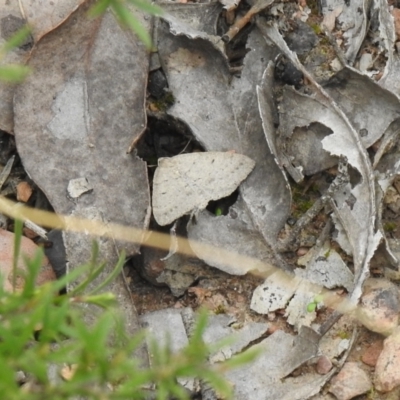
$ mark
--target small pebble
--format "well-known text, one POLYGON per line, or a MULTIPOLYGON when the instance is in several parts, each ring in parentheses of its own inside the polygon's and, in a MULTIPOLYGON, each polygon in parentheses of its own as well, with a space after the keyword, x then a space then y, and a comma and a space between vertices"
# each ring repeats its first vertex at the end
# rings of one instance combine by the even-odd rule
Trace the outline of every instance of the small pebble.
POLYGON ((309 249, 309 248, 304 247, 300 247, 297 251, 296 253, 299 257, 303 256, 308 253, 309 249))
POLYGON ((371 53, 363 53, 361 57, 359 63, 359 70, 362 72, 366 72, 372 65, 373 58, 371 53))
POLYGON ((31 187, 28 182, 23 181, 23 182, 18 183, 17 188, 17 199, 18 201, 27 202, 30 198, 32 194, 33 191, 31 187))
POLYGON ((295 225, 297 220, 295 219, 297 218, 291 217, 290 216, 287 220, 287 224, 290 226, 294 226, 295 225))
POLYGON ((316 369, 317 373, 321 375, 325 375, 331 370, 333 365, 331 361, 327 356, 323 355, 320 357, 319 358, 316 367, 316 369))
POLYGON ((368 392, 372 388, 372 384, 370 380, 365 371, 360 368, 356 362, 346 362, 341 371, 333 379, 330 387, 329 392, 335 395, 338 400, 349 400, 355 397, 368 392))
POLYGON ((269 321, 274 321, 276 318, 276 314, 272 312, 271 312, 267 314, 267 317, 269 321))
MULTIPOLYGON (((15 238, 13 233, 0 229, 0 272, 3 276, 3 287, 6 291, 13 292, 13 281, 12 277, 13 273, 14 243, 15 238)), ((22 236, 21 239, 21 244, 20 248, 21 254, 18 260, 17 269, 21 271, 26 271, 27 268, 22 255, 28 258, 33 258, 39 248, 34 242, 26 237, 22 236)), ((42 265, 36 279, 36 284, 41 285, 45 283, 57 279, 46 256, 42 261, 42 265)), ((16 289, 21 290, 24 285, 24 280, 23 276, 19 274, 16 284, 16 289)))
POLYGON ((388 392, 392 390, 396 387, 400 386, 400 327, 398 327, 391 336, 384 340, 383 349, 378 358, 375 369, 375 388, 382 392, 388 392))
POLYGON ((388 280, 384 279, 376 279, 372 278, 367 280, 364 286, 364 292, 361 298, 360 305, 357 314, 359 321, 367 328, 372 331, 382 334, 386 336, 390 335, 397 326, 399 321, 399 314, 400 308, 398 287, 388 280))
POLYGON ((374 342, 367 348, 365 350, 361 357, 361 360, 367 365, 373 367, 375 367, 378 359, 381 353, 383 348, 383 344, 382 340, 378 340, 374 342))
POLYGON ((342 66, 342 65, 339 59, 337 58, 335 58, 330 64, 331 69, 335 72, 337 72, 341 70, 342 66))

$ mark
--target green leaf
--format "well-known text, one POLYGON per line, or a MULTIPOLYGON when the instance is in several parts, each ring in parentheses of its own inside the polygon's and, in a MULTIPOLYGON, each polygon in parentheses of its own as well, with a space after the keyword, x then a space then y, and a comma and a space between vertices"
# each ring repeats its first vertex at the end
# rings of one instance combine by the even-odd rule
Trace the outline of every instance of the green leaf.
POLYGON ((194 329, 191 337, 189 341, 191 343, 203 343, 203 341, 202 336, 207 326, 208 318, 208 314, 206 309, 201 309, 198 314, 198 315, 194 329))
MULTIPOLYGON (((79 277, 88 271, 88 267, 87 265, 83 265, 73 269, 63 276, 59 278, 54 283, 53 282, 55 291, 59 292, 62 288, 63 289, 69 284, 73 282, 79 277)), ((70 297, 71 297, 73 292, 74 294, 75 293, 75 289, 72 293, 70 291, 68 295, 70 297)), ((60 296, 59 299, 62 299, 62 296, 60 296)))
POLYGON ((164 12, 162 8, 145 0, 126 0, 128 1, 134 6, 141 10, 154 15, 159 16, 163 15, 164 12))
POLYGON ((241 353, 236 355, 227 360, 223 363, 222 362, 222 367, 226 369, 231 369, 235 368, 240 367, 246 364, 254 361, 260 354, 260 350, 256 348, 251 348, 241 353))
POLYGON ((120 22, 123 26, 128 28, 132 30, 145 45, 149 51, 152 49, 152 43, 151 38, 148 33, 145 29, 129 10, 126 6, 119 2, 113 1, 111 6, 118 18, 120 22))
POLYGON ((182 387, 178 385, 173 382, 169 389, 171 395, 180 400, 187 400, 189 399, 188 392, 182 387))
POLYGON ((91 259, 89 263, 90 269, 91 270, 95 270, 98 262, 99 252, 99 245, 97 241, 93 240, 92 243, 92 248, 91 259))
POLYGON ((156 399, 159 400, 167 400, 168 398, 168 390, 165 382, 159 382, 157 389, 157 395, 156 399))
POLYGON ((99 249, 97 241, 93 241, 92 246, 92 251, 91 258, 90 262, 86 266, 86 270, 88 271, 88 275, 73 289, 69 292, 71 296, 75 296, 83 292, 90 283, 99 276, 106 266, 104 262, 99 265, 97 261, 98 259, 99 249))
POLYGON ((43 318, 41 331, 40 331, 38 340, 46 343, 54 341, 58 341, 62 339, 64 335, 63 326, 66 327, 69 313, 69 309, 70 305, 66 302, 65 302, 59 306, 54 306, 52 296, 49 302, 43 308, 43 318))
POLYGON ((0 65, 0 80, 1 80, 12 83, 16 83, 20 82, 31 72, 30 68, 26 66, 13 64, 8 64, 10 65, 0 65))
POLYGON ((76 296, 83 292, 90 283, 98 277, 105 268, 107 263, 103 263, 93 270, 91 266, 90 265, 86 265, 84 266, 86 271, 88 271, 87 275, 75 288, 70 291, 70 295, 72 296, 76 296))
POLYGON ((82 296, 78 298, 80 302, 93 304, 105 309, 116 305, 117 301, 115 297, 112 293, 103 293, 98 295, 82 296))
POLYGON ((123 250, 115 267, 105 280, 88 294, 93 295, 97 293, 102 289, 105 287, 119 275, 122 271, 123 267, 125 263, 125 253, 123 250))
POLYGON ((99 0, 89 9, 88 14, 89 17, 97 17, 103 14, 107 9, 112 1, 113 0, 99 0))
POLYGON ((14 229, 14 239, 13 260, 13 270, 12 283, 13 289, 14 291, 16 286, 17 272, 17 267, 18 263, 21 244, 22 233, 23 223, 21 220, 15 220, 14 229))
POLYGON ((313 302, 311 304, 310 302, 307 306, 307 311, 311 313, 311 312, 315 311, 317 304, 313 302))
POLYGON ((323 301, 323 297, 320 293, 318 296, 317 294, 314 298, 314 302, 317 304, 321 303, 323 301))
POLYGON ((208 382, 218 393, 220 395, 224 396, 224 398, 232 399, 232 393, 233 391, 231 386, 221 375, 210 369, 209 370, 205 370, 202 374, 202 378, 208 382))
POLYGON ((4 54, 7 53, 13 49, 22 45, 30 34, 31 32, 31 28, 27 25, 26 25, 19 30, 10 38, 6 41, 0 50, 0 54, 4 54))
POLYGON ((100 318, 99 317, 95 325, 92 329, 90 336, 90 346, 88 349, 93 354, 97 353, 100 357, 104 352, 105 347, 106 348, 107 344, 107 340, 114 326, 114 316, 109 312, 107 312, 102 314, 100 318))
POLYGON ((24 284, 24 288, 22 294, 23 297, 30 297, 35 291, 36 283, 36 279, 43 264, 44 254, 43 249, 39 248, 36 252, 35 256, 31 260, 24 258, 27 271, 24 275, 25 280, 24 284))

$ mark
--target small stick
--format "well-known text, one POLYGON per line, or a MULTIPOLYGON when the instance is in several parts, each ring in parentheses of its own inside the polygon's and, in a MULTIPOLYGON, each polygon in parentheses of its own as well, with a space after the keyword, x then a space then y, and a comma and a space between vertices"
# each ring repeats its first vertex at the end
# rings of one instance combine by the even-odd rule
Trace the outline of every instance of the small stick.
MULTIPOLYGON (((24 226, 29 229, 36 233, 36 234, 42 238, 47 241, 49 240, 47 236, 47 231, 35 223, 31 221, 28 219, 24 219, 23 222, 24 226)), ((24 205, 22 203, 18 203, 14 206, 15 208, 20 207, 24 205)))
POLYGON ((23 6, 21 0, 18 0, 18 4, 20 9, 20 12, 22 16, 25 21, 27 20, 23 6))
POLYGON ((257 0, 256 2, 244 16, 236 21, 222 37, 222 40, 226 43, 230 42, 239 32, 245 26, 249 23, 253 16, 254 16, 263 10, 274 2, 274 0, 257 0))
POLYGON ((278 243, 276 248, 278 252, 286 252, 292 250, 295 246, 301 230, 311 222, 319 213, 327 202, 327 198, 328 197, 324 196, 315 201, 315 202, 309 210, 298 219, 296 223, 290 232, 284 240, 278 243))
POLYGON ((192 140, 193 139, 189 139, 188 143, 185 145, 184 149, 180 152, 179 153, 179 154, 183 154, 186 150, 191 142, 192 140))
POLYGON ((24 220, 23 222, 24 226, 34 232, 39 236, 45 240, 47 241, 50 239, 48 239, 46 230, 29 220, 24 220))
POLYGON ((147 128, 147 121, 144 122, 143 128, 134 139, 133 139, 126 152, 128 154, 132 152, 136 147, 139 141, 145 132, 147 128))
POLYGON ((332 200, 335 192, 348 183, 349 179, 347 168, 347 160, 343 157, 341 157, 338 167, 338 174, 333 182, 332 182, 327 191, 322 197, 318 199, 306 213, 300 217, 288 235, 284 240, 277 244, 276 248, 278 252, 283 252, 290 251, 295 246, 301 230, 311 222, 315 218, 325 205, 329 204, 332 200))
POLYGON ((169 252, 166 256, 160 259, 161 261, 165 261, 178 252, 178 242, 176 232, 177 225, 178 221, 175 221, 175 222, 170 230, 170 234, 171 240, 169 252))
POLYGON ((334 311, 328 318, 320 327, 317 332, 321 335, 321 337, 325 335, 332 327, 343 315, 342 313, 338 311, 334 311))
POLYGON ((327 29, 325 25, 322 25, 322 28, 325 35, 329 41, 333 48, 339 61, 342 65, 344 67, 348 66, 344 52, 343 52, 336 41, 336 39, 332 33, 327 29))
MULTIPOLYGON (((15 159, 15 155, 10 158, 0 174, 0 190, 4 184, 9 176, 11 172, 13 164, 15 159)), ((47 241, 48 239, 46 230, 45 230, 36 224, 29 220, 24 220, 23 222, 24 226, 36 233, 39 236, 47 241)))
POLYGON ((9 176, 15 159, 15 155, 9 159, 7 163, 4 167, 0 174, 0 190, 9 176))

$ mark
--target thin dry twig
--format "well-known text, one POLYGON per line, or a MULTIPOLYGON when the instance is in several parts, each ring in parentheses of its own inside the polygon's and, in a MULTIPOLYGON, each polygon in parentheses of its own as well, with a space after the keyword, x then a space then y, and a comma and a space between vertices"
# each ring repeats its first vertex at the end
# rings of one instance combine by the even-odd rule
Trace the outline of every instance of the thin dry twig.
POLYGON ((48 239, 46 230, 29 220, 26 220, 23 222, 25 227, 36 233, 36 234, 42 238, 47 241, 48 239))
MULTIPOLYGON (((51 212, 30 208, 24 205, 16 207, 14 202, 0 196, 0 211, 13 218, 24 220, 28 218, 41 225, 57 229, 68 230, 78 232, 83 232, 95 236, 101 236, 111 238, 115 243, 120 240, 142 243, 143 239, 144 231, 141 229, 119 225, 114 223, 106 223, 99 221, 68 216, 57 215, 51 212)), ((325 324, 322 325, 318 332, 322 334, 326 333, 329 329, 343 314, 352 312, 356 316, 355 310, 358 306, 348 298, 342 298, 336 294, 325 289, 321 289, 323 294, 323 302, 326 306, 336 310, 325 324)), ((288 279, 293 278, 293 274, 281 270, 265 262, 261 262, 250 257, 239 254, 235 254, 235 265, 251 263, 257 263, 259 266, 264 265, 268 275, 259 270, 254 272, 265 278, 273 272, 279 270, 284 274, 286 274, 288 279)), ((171 239, 169 234, 153 231, 146 231, 152 235, 147 238, 146 245, 152 247, 169 251, 171 239)), ((176 236, 179 248, 179 253, 188 255, 190 257, 195 257, 189 243, 188 239, 176 236)), ((232 253, 220 247, 218 253, 212 252, 213 256, 218 260, 222 259, 227 260, 232 253)), ((200 242, 196 245, 203 247, 205 251, 212 251, 214 247, 200 242)))
POLYGON ((313 204, 311 208, 307 210, 305 214, 300 217, 286 238, 277 245, 277 251, 282 253, 293 250, 297 245, 300 232, 317 216, 324 206, 330 203, 333 199, 333 195, 341 188, 348 183, 349 179, 347 168, 347 161, 343 156, 339 161, 338 170, 338 174, 329 187, 326 193, 313 204))
POLYGON ((322 26, 322 30, 332 46, 335 52, 338 59, 344 68, 348 65, 348 64, 344 53, 336 41, 336 39, 332 33, 323 25, 322 26))
POLYGON ((242 29, 250 22, 253 17, 259 13, 272 4, 275 0, 258 0, 243 17, 237 20, 222 37, 222 40, 226 43, 230 42, 239 32, 242 29))
POLYGON ((24 20, 28 19, 26 17, 26 16, 21 0, 18 0, 18 4, 20 9, 20 12, 24 20))
POLYGON ((178 221, 175 221, 175 222, 170 230, 171 242, 169 252, 166 256, 160 259, 161 261, 165 261, 175 254, 176 253, 177 253, 179 248, 178 243, 176 232, 177 225, 178 221))
POLYGON ((8 178, 11 172, 12 167, 15 159, 15 155, 9 159, 7 163, 3 169, 0 174, 0 190, 8 178))

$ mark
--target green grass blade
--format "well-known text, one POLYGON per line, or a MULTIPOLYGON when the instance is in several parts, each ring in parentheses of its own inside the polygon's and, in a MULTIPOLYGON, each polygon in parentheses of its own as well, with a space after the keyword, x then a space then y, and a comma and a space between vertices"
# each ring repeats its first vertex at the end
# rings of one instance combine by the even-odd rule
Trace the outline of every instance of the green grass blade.
POLYGON ((13 260, 13 271, 12 282, 13 290, 15 291, 16 286, 17 272, 18 263, 20 251, 22 237, 22 233, 23 223, 21 220, 15 220, 14 229, 14 239, 13 260))
POLYGON ((163 9, 156 5, 149 2, 145 0, 126 0, 129 2, 134 6, 139 9, 143 11, 153 15, 160 16, 164 13, 163 9))
POLYGON ((123 251, 120 256, 118 261, 115 267, 105 280, 89 293, 89 295, 93 295, 97 293, 102 289, 105 287, 119 275, 122 271, 122 269, 125 263, 125 252, 123 251))
MULTIPOLYGON (((68 272, 68 274, 66 274, 58 279, 53 283, 55 291, 59 291, 64 288, 69 284, 73 282, 79 277, 85 273, 86 273, 88 269, 88 265, 84 265, 73 269, 73 270, 68 272)), ((74 290, 67 295, 72 296, 72 292, 74 292, 74 290)))
POLYGON ((134 16, 126 6, 119 2, 112 2, 111 6, 116 15, 123 26, 132 30, 145 45, 149 51, 152 49, 152 41, 150 36, 146 30, 134 16))
POLYGON ((95 295, 87 296, 83 296, 79 298, 80 302, 93 304, 105 309, 116 306, 118 304, 115 296, 111 293, 104 293, 95 295))
POLYGON ((22 295, 28 298, 32 296, 35 291, 36 285, 36 280, 39 273, 42 265, 43 265, 44 255, 43 249, 39 248, 36 252, 34 257, 28 260, 24 255, 24 262, 26 266, 26 271, 24 275, 24 286, 23 290, 22 295))
POLYGON ((94 18, 99 16, 103 14, 107 9, 112 1, 113 0, 99 0, 89 9, 88 14, 88 16, 94 18))
POLYGON ((90 283, 99 276, 106 266, 106 263, 102 263, 101 265, 94 270, 91 269, 91 266, 87 265, 84 266, 88 274, 81 283, 76 286, 75 288, 70 291, 70 296, 74 296, 78 295, 83 292, 90 283))
POLYGON ((11 37, 5 42, 0 51, 1 54, 5 54, 13 49, 22 45, 30 34, 31 32, 31 28, 27 25, 26 25, 19 30, 11 37))
POLYGON ((227 360, 222 363, 223 368, 225 368, 228 370, 243 366, 243 365, 248 364, 254 361, 260 354, 260 349, 255 348, 251 348, 241 353, 236 355, 227 360))
POLYGON ((12 83, 17 83, 22 81, 31 71, 29 67, 21 65, 14 64, 10 65, 1 65, 0 68, 0 80, 12 83))

